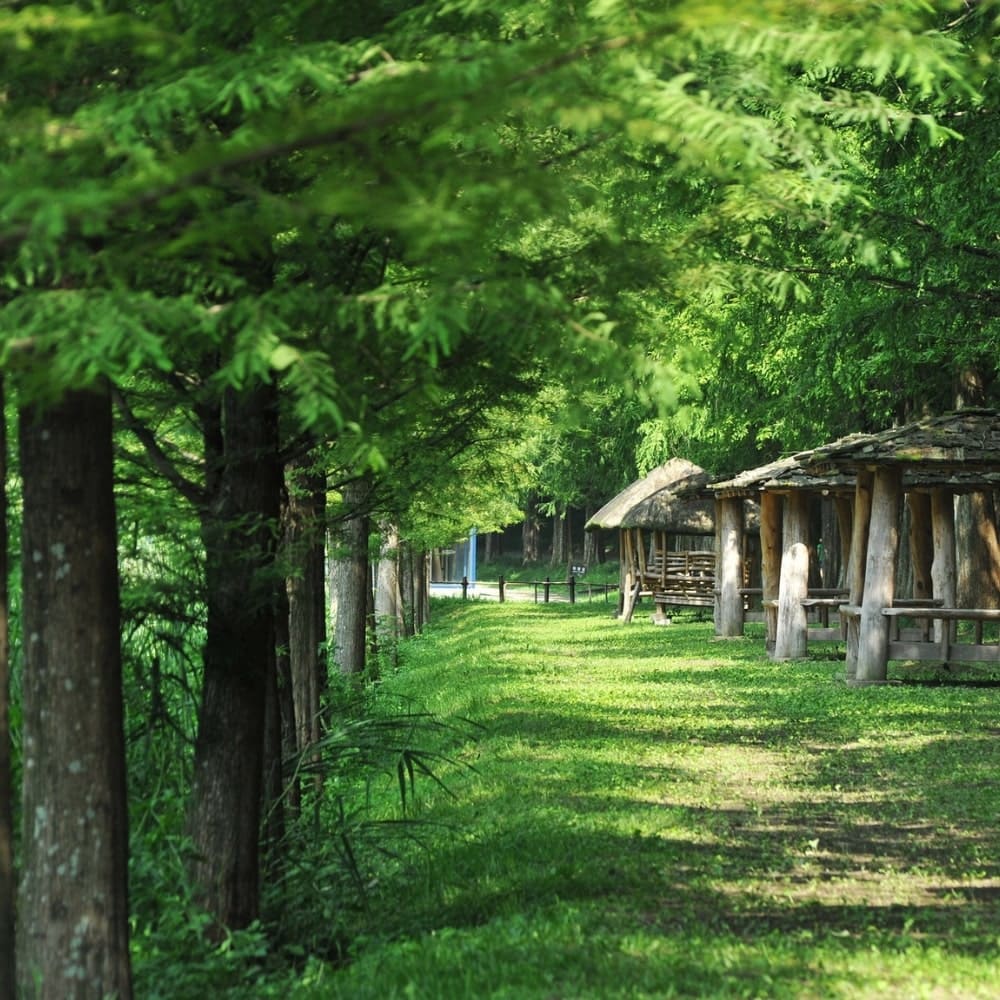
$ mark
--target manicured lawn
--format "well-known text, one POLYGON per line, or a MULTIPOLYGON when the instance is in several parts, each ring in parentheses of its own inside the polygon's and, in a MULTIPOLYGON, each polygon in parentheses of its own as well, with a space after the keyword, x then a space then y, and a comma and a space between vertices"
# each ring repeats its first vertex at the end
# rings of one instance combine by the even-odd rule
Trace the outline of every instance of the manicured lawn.
MULTIPOLYGON (((454 762, 439 767, 448 792, 417 774, 414 833, 421 843, 380 864, 349 962, 339 966, 310 962, 288 994, 297 997, 389 998, 838 997, 1000 997, 1000 687, 902 684, 850 691, 832 650, 807 662, 774 664, 764 657, 761 638, 715 641, 710 621, 654 628, 643 615, 622 627, 604 605, 548 606, 438 601, 429 633, 404 648, 401 670, 384 681, 380 699, 389 709, 403 701, 445 719, 470 719, 480 727, 476 740, 452 732, 439 746, 454 762)), ((398 790, 387 780, 382 814, 398 816, 398 790)))

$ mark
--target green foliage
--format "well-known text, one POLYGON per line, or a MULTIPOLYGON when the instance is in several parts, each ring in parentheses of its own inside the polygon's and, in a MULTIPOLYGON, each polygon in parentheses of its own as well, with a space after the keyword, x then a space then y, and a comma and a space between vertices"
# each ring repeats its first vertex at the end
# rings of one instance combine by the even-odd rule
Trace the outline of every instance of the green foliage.
POLYGON ((961 681, 930 688, 914 682, 860 692, 841 683, 842 664, 822 656, 790 666, 767 660, 760 635, 736 642, 712 643, 710 624, 624 627, 599 608, 441 602, 429 633, 405 648, 402 670, 383 686, 445 716, 470 716, 486 727, 475 744, 449 753, 476 758, 476 773, 458 768, 446 776, 458 799, 427 786, 418 803, 426 849, 374 887, 350 965, 286 978, 292 996, 606 996, 904 996, 936 989, 987 998, 993 990, 998 960, 988 888, 996 844, 992 689, 961 681))

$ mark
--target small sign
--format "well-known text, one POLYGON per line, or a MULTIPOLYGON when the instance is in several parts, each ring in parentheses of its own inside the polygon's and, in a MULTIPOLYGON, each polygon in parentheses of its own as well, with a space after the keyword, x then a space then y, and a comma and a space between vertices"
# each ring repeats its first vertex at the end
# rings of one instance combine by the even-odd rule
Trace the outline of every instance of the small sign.
POLYGON ((588 568, 584 565, 571 565, 571 571, 573 575, 584 575, 588 568))

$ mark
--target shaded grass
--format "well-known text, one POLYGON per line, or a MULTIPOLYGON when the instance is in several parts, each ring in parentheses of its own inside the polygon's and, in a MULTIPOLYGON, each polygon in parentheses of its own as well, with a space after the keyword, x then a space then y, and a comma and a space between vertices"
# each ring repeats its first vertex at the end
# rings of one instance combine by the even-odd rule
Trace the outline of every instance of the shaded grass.
MULTIPOLYGON (((429 633, 405 647, 402 668, 382 685, 387 705, 405 697, 441 717, 470 719, 484 727, 478 740, 446 748, 456 763, 443 776, 455 798, 427 782, 416 790, 423 849, 381 871, 349 965, 335 970, 313 962, 291 994, 320 997, 1000 997, 1000 728, 996 691, 983 688, 900 686, 848 690, 836 659, 772 664, 756 639, 715 641, 710 623, 621 626, 600 606, 499 605, 437 601, 429 633)), ((386 816, 395 793, 385 789, 386 816)))

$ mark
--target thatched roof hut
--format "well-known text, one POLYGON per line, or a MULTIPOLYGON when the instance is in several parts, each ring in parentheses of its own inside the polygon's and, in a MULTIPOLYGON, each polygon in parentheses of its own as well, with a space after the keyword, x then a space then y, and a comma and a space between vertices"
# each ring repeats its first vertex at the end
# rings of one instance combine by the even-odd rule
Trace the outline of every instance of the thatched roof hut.
POLYGON ((587 530, 602 529, 647 528, 685 534, 713 534, 712 501, 695 492, 706 486, 710 478, 702 468, 682 458, 675 458, 653 470, 646 476, 632 483, 607 503, 590 518, 585 526, 587 530))

